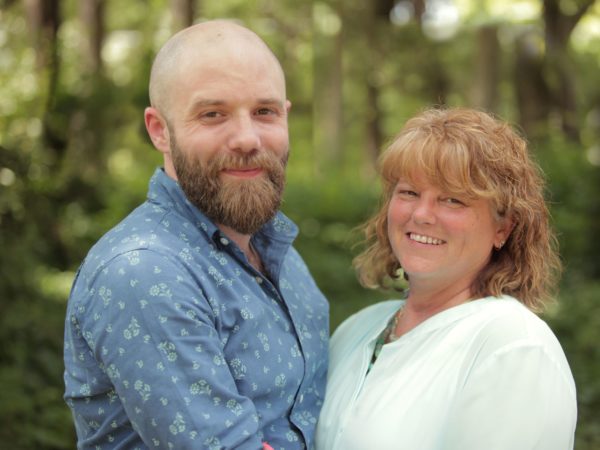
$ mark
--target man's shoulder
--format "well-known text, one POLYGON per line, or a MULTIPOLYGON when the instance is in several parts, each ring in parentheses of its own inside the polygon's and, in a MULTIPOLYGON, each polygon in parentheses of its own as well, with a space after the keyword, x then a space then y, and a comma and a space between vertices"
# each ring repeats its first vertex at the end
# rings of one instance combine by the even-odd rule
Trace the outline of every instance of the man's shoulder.
POLYGON ((90 250, 89 255, 102 254, 121 253, 137 249, 146 248, 156 239, 157 235, 165 235, 163 223, 170 212, 159 206, 146 202, 139 206, 112 228, 103 235, 90 250))
POLYGON ((200 238, 201 230, 183 217, 174 210, 152 202, 148 201, 139 206, 120 222, 102 236, 90 250, 81 267, 90 276, 100 270, 112 261, 134 257, 141 252, 166 257, 175 256, 185 247, 201 245, 209 241, 200 238))

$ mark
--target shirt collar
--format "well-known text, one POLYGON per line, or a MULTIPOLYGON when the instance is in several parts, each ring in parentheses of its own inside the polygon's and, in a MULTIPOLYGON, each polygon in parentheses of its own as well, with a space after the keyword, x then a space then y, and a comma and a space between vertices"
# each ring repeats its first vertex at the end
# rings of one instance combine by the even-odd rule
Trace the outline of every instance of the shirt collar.
MULTIPOLYGON (((149 183, 148 200, 174 209, 200 229, 216 244, 218 248, 222 247, 222 240, 225 236, 208 217, 188 200, 178 182, 167 175, 163 168, 157 168, 149 183)), ((259 251, 266 246, 271 247, 274 243, 278 247, 282 246, 286 247, 292 244, 298 233, 298 227, 286 216, 282 212, 278 211, 275 216, 260 229, 252 238, 259 251)))

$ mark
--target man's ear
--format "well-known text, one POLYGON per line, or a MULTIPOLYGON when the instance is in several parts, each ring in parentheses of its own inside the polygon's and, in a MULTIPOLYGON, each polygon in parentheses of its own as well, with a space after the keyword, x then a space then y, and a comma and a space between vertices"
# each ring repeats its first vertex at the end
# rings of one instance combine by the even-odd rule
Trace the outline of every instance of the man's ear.
POLYGON ((144 111, 144 115, 145 125, 150 138, 154 146, 165 156, 170 154, 170 143, 169 130, 166 121, 155 107, 147 107, 144 111))

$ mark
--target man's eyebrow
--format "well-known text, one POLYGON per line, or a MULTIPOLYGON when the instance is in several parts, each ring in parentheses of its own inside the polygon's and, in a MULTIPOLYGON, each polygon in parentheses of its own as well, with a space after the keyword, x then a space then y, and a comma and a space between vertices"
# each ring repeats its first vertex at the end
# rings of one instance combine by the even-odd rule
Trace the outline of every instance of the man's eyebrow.
POLYGON ((191 104, 191 109, 195 110, 196 109, 208 106, 221 106, 225 104, 226 103, 222 100, 210 99, 199 99, 195 101, 191 104))
MULTIPOLYGON (((192 103, 190 109, 194 110, 208 106, 222 106, 226 104, 225 100, 211 99, 198 99, 192 103)), ((257 103, 261 105, 275 105, 283 106, 285 102, 280 99, 275 97, 268 98, 261 98, 257 100, 257 103)))
POLYGON ((283 105, 284 103, 281 99, 273 97, 274 98, 266 98, 258 99, 258 103, 261 104, 268 104, 270 105, 274 104, 283 105))

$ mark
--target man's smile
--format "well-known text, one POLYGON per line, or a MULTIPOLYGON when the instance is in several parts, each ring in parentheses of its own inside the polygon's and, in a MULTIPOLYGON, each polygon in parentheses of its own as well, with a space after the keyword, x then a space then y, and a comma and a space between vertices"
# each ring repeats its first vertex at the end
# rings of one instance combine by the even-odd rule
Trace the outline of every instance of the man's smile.
POLYGON ((227 175, 244 178, 251 178, 259 175, 263 172, 263 168, 257 167, 259 168, 240 168, 235 169, 233 168, 229 169, 225 169, 221 172, 227 175))

